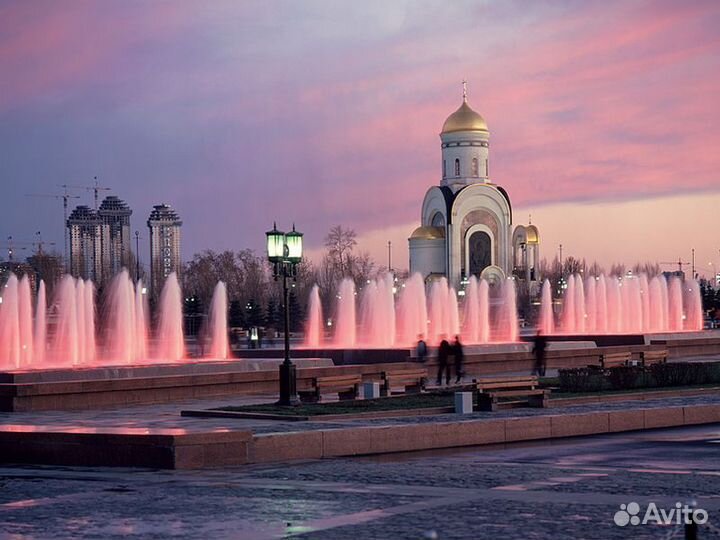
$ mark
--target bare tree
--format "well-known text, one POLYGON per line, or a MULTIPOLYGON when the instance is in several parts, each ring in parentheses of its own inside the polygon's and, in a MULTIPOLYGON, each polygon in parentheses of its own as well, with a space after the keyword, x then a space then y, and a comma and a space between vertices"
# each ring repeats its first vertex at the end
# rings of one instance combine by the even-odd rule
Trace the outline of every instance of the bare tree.
POLYGON ((337 263, 341 276, 345 276, 347 269, 349 255, 357 244, 355 231, 352 229, 344 229, 340 224, 332 227, 325 238, 324 244, 328 251, 328 255, 337 263))

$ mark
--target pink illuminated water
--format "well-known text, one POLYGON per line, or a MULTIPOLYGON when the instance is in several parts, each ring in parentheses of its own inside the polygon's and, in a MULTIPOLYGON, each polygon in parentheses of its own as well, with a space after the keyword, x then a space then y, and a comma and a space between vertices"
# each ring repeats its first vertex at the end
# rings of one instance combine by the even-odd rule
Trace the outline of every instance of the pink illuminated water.
POLYGON ((229 358, 228 326, 227 320, 228 306, 226 284, 220 280, 216 285, 212 297, 209 316, 208 320, 209 324, 207 331, 210 341, 210 346, 208 352, 208 357, 215 359, 225 359, 229 358))
POLYGON ((156 358, 173 362, 181 360, 185 355, 183 328, 182 297, 180 286, 175 271, 167 277, 160 296, 159 305, 159 318, 156 339, 157 348, 155 354, 156 358))
POLYGON ((463 320, 463 338, 466 343, 478 343, 480 339, 480 313, 479 290, 477 280, 475 276, 471 276, 465 291, 465 296, 463 320))
POLYGON ((380 347, 385 348, 392 347, 395 343, 395 330, 396 324, 395 317, 394 294, 393 290, 394 286, 392 273, 386 276, 370 281, 363 290, 360 308, 360 326, 357 340, 360 345, 370 347, 380 347))
POLYGON ((407 346, 413 345, 421 336, 427 340, 428 326, 428 315, 426 299, 425 284, 422 277, 419 273, 415 273, 407 280, 401 288, 398 304, 397 321, 398 343, 407 346))
POLYGON ((344 348, 353 348, 356 344, 356 339, 357 331, 356 327, 355 298, 355 285, 352 279, 344 278, 340 284, 336 306, 334 346, 344 348))
POLYGON ((544 335, 549 335, 554 334, 555 329, 553 309, 551 284, 547 278, 543 284, 541 295, 541 307, 538 328, 540 333, 544 335))
POLYGON ((323 342, 324 324, 323 320, 322 307, 318 286, 314 285, 311 290, 308 302, 308 315, 305 330, 305 347, 316 348, 322 346, 323 342))
POLYGON ((497 329, 497 336, 500 341, 510 342, 514 342, 518 340, 519 330, 516 300, 516 293, 515 280, 512 278, 508 278, 502 283, 501 293, 502 303, 499 310, 500 314, 498 318, 497 329))
MULTIPOLYGON (((693 279, 683 282, 674 276, 668 283, 664 276, 656 276, 651 279, 643 274, 637 276, 626 276, 622 278, 601 276, 588 278, 584 283, 579 275, 567 277, 567 287, 564 292, 561 331, 567 334, 653 333, 703 330, 703 317, 699 286, 693 279)), ((541 330, 545 327, 552 300, 545 292, 545 285, 541 301, 541 330)))
MULTIPOLYGON (((421 275, 415 273, 396 291, 394 280, 391 275, 368 281, 359 293, 360 301, 357 311, 354 299, 357 295, 352 280, 346 280, 342 283, 338 294, 333 345, 341 347, 373 347, 412 346, 421 335, 429 343, 437 343, 443 337, 450 339, 461 334, 466 343, 479 343, 517 341, 519 332, 514 280, 500 287, 496 287, 491 300, 491 290, 487 281, 471 278, 462 296, 458 295, 444 277, 433 281, 427 288, 421 275)), ((309 328, 313 316, 308 321, 309 328)))
POLYGON ((47 346, 47 337, 46 316, 47 312, 46 289, 44 281, 41 280, 38 287, 38 292, 36 304, 34 334, 33 363, 39 365, 43 365, 45 361, 45 357, 47 346))
POLYGON ((0 344, 2 347, 0 350, 0 360, 4 365, 14 368, 20 367, 21 349, 19 307, 19 286, 17 276, 11 275, 6 283, 3 293, 3 301, 0 305, 0 344))

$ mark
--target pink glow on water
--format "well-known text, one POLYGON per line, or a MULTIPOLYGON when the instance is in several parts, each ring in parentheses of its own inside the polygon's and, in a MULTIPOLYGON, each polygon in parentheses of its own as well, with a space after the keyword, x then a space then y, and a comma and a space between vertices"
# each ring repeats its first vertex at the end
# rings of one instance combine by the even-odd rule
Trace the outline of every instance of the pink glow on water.
MULTIPOLYGON (((569 276, 564 297, 562 332, 568 334, 654 333, 703 330, 703 318, 699 287, 695 281, 681 282, 678 278, 672 277, 669 284, 663 275, 650 278, 643 274, 638 276, 626 276, 622 278, 601 276, 588 278, 584 285, 584 294, 580 292, 579 285, 583 282, 579 276, 569 276), (585 328, 581 325, 580 313, 584 313, 585 328)), ((541 314, 539 328, 543 328, 544 314, 551 301, 544 293, 541 300, 541 314)))
POLYGON ((428 326, 428 315, 426 301, 425 283, 420 273, 414 273, 405 283, 401 290, 398 305, 396 320, 398 336, 397 340, 398 344, 409 346, 413 345, 420 336, 427 340, 428 326))
POLYGON ((684 296, 686 301, 686 312, 685 329, 692 331, 702 330, 703 326, 703 315, 701 294, 699 284, 694 280, 688 280, 685 284, 686 288, 684 296))
POLYGON ((606 279, 604 275, 602 275, 597 279, 596 288, 596 300, 597 304, 596 317, 596 332, 602 334, 608 334, 608 299, 606 279))
POLYGON ((113 278, 110 284, 106 306, 106 316, 107 326, 105 330, 105 357, 113 363, 130 364, 139 360, 136 355, 137 347, 137 329, 134 287, 128 272, 123 270, 113 278))
POLYGON ((314 285, 311 290, 308 302, 308 315, 305 330, 305 346, 311 348, 317 348, 323 345, 323 341, 324 325, 321 302, 318 285, 314 285))
POLYGON ((395 342, 395 330, 396 326, 393 288, 394 284, 392 274, 387 274, 386 276, 370 281, 362 291, 362 299, 360 307, 360 332, 358 336, 358 343, 363 346, 374 347, 392 347, 395 342))
POLYGON ((447 299, 449 308, 448 310, 449 336, 456 336, 460 334, 460 322, 458 300, 457 294, 454 288, 450 287, 448 290, 448 295, 447 299))
POLYGON ((356 344, 356 337, 357 333, 355 307, 355 284, 350 278, 344 278, 340 284, 336 306, 334 346, 344 348, 353 348, 356 344))
POLYGON ((39 365, 44 365, 47 346, 47 333, 46 318, 47 312, 46 289, 44 281, 40 279, 36 304, 34 334, 34 354, 33 363, 39 365))
POLYGON ((16 275, 11 275, 5 285, 3 292, 3 301, 0 305, 0 361, 5 368, 15 368, 20 367, 21 349, 19 309, 19 287, 16 275))
POLYGON ((567 277, 566 288, 564 291, 564 301, 562 319, 562 326, 563 332, 570 334, 577 333, 576 329, 575 306, 575 279, 573 275, 567 277))
POLYGON ((542 287, 541 296, 541 306, 539 323, 538 328, 541 334, 546 335, 550 335, 555 332, 554 315, 553 310, 551 285, 548 279, 545 279, 542 287))
POLYGON ((479 298, 479 323, 480 327, 479 332, 479 343, 488 343, 490 340, 490 311, 489 288, 489 283, 483 279, 480 282, 478 290, 479 298))
POLYGON ((135 332, 134 357, 138 360, 145 360, 148 356, 148 318, 147 314, 149 310, 146 296, 143 292, 144 289, 142 280, 138 280, 135 289, 135 298, 134 302, 135 314, 135 332))
POLYGON ((33 318, 32 299, 30 282, 27 275, 24 275, 19 282, 18 301, 20 360, 20 366, 25 367, 29 366, 32 362, 33 356, 33 318))
POLYGON ((591 276, 585 280, 585 310, 586 332, 591 333, 595 333, 597 324, 597 313, 596 282, 595 278, 591 276))
POLYGON ((500 290, 501 298, 500 296, 501 304, 499 307, 499 314, 497 326, 497 340, 504 342, 517 342, 519 335, 519 330, 517 310, 516 292, 515 281, 511 278, 507 278, 502 284, 500 290))
POLYGON ((575 328, 577 333, 586 333, 586 320, 587 316, 586 312, 584 288, 584 284, 581 276, 576 275, 574 280, 575 286, 575 328))
POLYGON ((669 326, 672 331, 681 331, 683 328, 683 306, 682 283, 679 278, 675 277, 670 278, 669 291, 669 326))
POLYGON ((159 318, 156 339, 157 346, 156 356, 160 361, 176 362, 182 359, 185 355, 183 328, 182 297, 180 286, 175 271, 167 277, 161 293, 159 304, 159 318))
POLYGON ((56 288, 56 299, 54 303, 57 309, 56 324, 53 339, 51 362, 55 365, 72 366, 78 365, 79 356, 78 351, 77 318, 75 282, 73 276, 65 275, 56 288))
POLYGON ((467 343, 479 343, 480 318, 480 313, 479 290, 477 280, 475 276, 471 276, 465 291, 463 321, 463 340, 467 343))
POLYGON ((438 343, 443 337, 447 338, 449 335, 449 323, 448 286, 447 280, 444 277, 433 282, 430 289, 428 315, 429 321, 429 339, 434 343, 438 343))
POLYGON ((214 289, 209 316, 209 333, 210 340, 209 357, 216 359, 225 359, 229 358, 228 326, 227 321, 228 306, 226 286, 224 282, 219 281, 214 289))
POLYGON ((86 341, 85 306, 84 282, 82 279, 78 279, 75 284, 75 290, 76 296, 75 300, 76 308, 76 321, 78 345, 78 352, 77 365, 85 365, 87 361, 86 341))

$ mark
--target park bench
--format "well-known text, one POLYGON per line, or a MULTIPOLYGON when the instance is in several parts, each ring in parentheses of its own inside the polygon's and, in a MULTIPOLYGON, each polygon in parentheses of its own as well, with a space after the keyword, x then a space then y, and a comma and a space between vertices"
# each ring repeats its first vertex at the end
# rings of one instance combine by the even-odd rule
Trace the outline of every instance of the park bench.
POLYGON ((478 410, 487 411, 496 411, 500 405, 508 407, 522 406, 539 407, 548 407, 549 390, 538 388, 538 376, 511 376, 509 377, 499 377, 474 379, 473 383, 477 396, 478 410))
POLYGON ((668 355, 668 349, 662 349, 658 350, 641 351, 641 361, 644 366, 648 366, 654 364, 662 363, 666 363, 668 355))
MULTIPOLYGON (((628 351, 624 352, 617 352, 601 354, 599 368, 606 369, 623 366, 631 365, 632 353, 628 351)), ((599 366, 590 366, 594 368, 599 366)))
POLYGON ((323 394, 334 393, 338 394, 339 400, 350 400, 358 398, 359 387, 363 378, 359 375, 343 375, 320 377, 315 377, 311 379, 310 388, 298 392, 301 401, 306 402, 316 402, 320 401, 323 394))
POLYGON ((427 372, 425 368, 399 369, 400 370, 385 371, 381 372, 382 385, 381 386, 381 395, 386 396, 391 396, 393 391, 404 393, 418 393, 424 390, 427 377, 427 372))

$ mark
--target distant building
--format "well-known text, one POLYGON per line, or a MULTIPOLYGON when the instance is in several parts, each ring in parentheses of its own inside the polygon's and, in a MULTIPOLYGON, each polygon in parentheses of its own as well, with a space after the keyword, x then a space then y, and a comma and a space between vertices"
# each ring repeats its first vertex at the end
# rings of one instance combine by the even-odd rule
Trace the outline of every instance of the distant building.
POLYGON ((97 212, 101 226, 102 280, 110 279, 124 268, 131 270, 131 241, 130 218, 132 211, 124 201, 112 194, 104 199, 97 212))
POLYGON ((69 230, 70 250, 70 273, 75 277, 92 280, 97 283, 101 282, 103 277, 102 264, 101 222, 96 212, 87 206, 81 205, 74 208, 67 221, 67 226, 69 230))
POLYGON ((176 212, 171 206, 164 204, 154 206, 147 222, 150 233, 150 243, 151 255, 150 259, 151 279, 151 293, 155 298, 159 295, 166 278, 172 272, 180 273, 181 265, 180 249, 181 245, 181 230, 182 222, 176 212))

